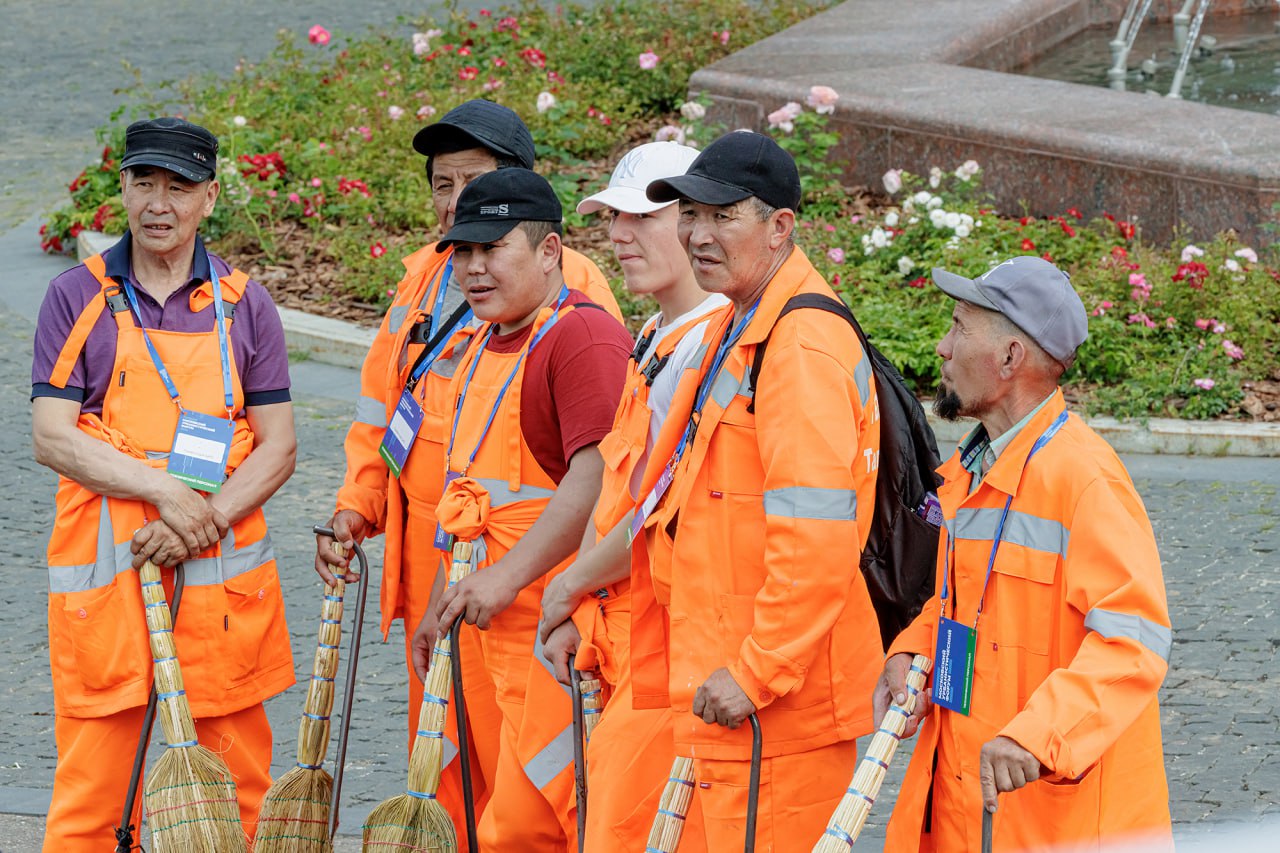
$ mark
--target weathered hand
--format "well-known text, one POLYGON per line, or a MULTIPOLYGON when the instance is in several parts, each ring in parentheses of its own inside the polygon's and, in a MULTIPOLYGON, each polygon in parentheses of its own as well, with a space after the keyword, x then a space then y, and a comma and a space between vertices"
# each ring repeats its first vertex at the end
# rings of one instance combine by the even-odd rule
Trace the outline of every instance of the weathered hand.
MULTIPOLYGON (((906 677, 914 656, 909 653, 898 653, 887 659, 884 668, 873 693, 873 719, 876 726, 880 725, 891 704, 904 704, 906 696, 906 677)), ((903 733, 904 738, 913 736, 921 723, 928 715, 932 707, 930 689, 926 688, 917 697, 915 709, 907 719, 903 733)))
POLYGON ((541 638, 545 646, 550 635, 570 617, 581 599, 572 592, 566 579, 567 572, 555 576, 547 585, 541 602, 542 613, 539 629, 541 638))
POLYGON ((443 635, 458 617, 484 631, 489 628, 493 618, 507 608, 516 598, 519 588, 507 582, 506 573, 502 569, 500 562, 467 576, 455 585, 445 590, 436 606, 436 610, 439 627, 436 633, 443 635))
POLYGON ((561 683, 567 686, 573 686, 569 667, 569 656, 576 653, 581 641, 580 633, 572 620, 565 620, 551 631, 543 646, 543 657, 553 665, 555 677, 561 683))
POLYGON ((188 549, 180 536, 164 521, 156 520, 150 522, 135 532, 130 547, 133 556, 132 565, 136 570, 149 560, 155 565, 163 567, 171 567, 188 558, 188 549))
POLYGON ((428 608, 414 632, 411 641, 411 654, 412 662, 415 672, 420 680, 425 683, 428 677, 434 645, 437 638, 437 629, 439 624, 432 609, 428 608))
MULTIPOLYGON (((353 510, 339 510, 333 517, 328 526, 334 531, 335 539, 317 534, 316 541, 315 571, 327 585, 332 586, 336 579, 330 567, 348 568, 353 553, 352 544, 362 541, 367 535, 369 524, 365 518, 353 510), (346 556, 341 556, 334 551, 332 544, 335 540, 343 546, 346 556)), ((347 582, 355 582, 361 578, 357 573, 349 571, 342 578, 347 582)))
POLYGON ((187 548, 186 558, 193 558, 220 540, 221 536, 218 528, 217 519, 221 518, 225 526, 225 520, 202 495, 175 479, 169 478, 171 482, 155 504, 161 518, 181 539, 187 548))
POLYGON ((694 715, 700 717, 705 723, 722 725, 730 729, 736 729, 756 708, 747 695, 732 677, 727 668, 723 667, 714 671, 696 691, 691 710, 694 715))
POLYGON ((998 794, 1016 790, 1040 778, 1041 774, 1041 763, 1035 756, 1011 738, 998 736, 981 747, 979 774, 984 806, 988 812, 996 813, 998 794))

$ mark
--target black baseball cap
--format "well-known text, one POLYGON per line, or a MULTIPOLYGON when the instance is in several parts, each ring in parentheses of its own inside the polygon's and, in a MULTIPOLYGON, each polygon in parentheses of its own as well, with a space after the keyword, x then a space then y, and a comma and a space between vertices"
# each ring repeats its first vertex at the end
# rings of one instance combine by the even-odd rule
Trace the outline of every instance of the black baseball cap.
POLYGON ((126 130, 125 152, 120 164, 120 170, 138 166, 153 166, 166 169, 197 183, 209 180, 215 175, 218 139, 205 128, 174 117, 162 117, 132 123, 126 130))
POLYGON ((649 199, 656 202, 667 202, 682 199, 713 205, 727 205, 754 196, 774 208, 797 209, 801 198, 800 178, 793 158, 768 136, 748 131, 733 131, 712 142, 694 161, 684 175, 658 180, 649 184, 646 192, 649 199))
POLYGON ((428 157, 447 151, 457 151, 472 147, 479 147, 514 158, 526 169, 533 169, 535 154, 533 139, 526 125, 514 111, 502 105, 482 99, 472 99, 452 108, 438 121, 419 130, 412 141, 416 151, 428 157))
POLYGON ((458 199, 453 226, 437 245, 436 252, 443 252, 457 242, 486 243, 499 240, 522 221, 562 222, 562 204, 548 181, 533 171, 521 168, 505 168, 481 175, 467 185, 458 199))

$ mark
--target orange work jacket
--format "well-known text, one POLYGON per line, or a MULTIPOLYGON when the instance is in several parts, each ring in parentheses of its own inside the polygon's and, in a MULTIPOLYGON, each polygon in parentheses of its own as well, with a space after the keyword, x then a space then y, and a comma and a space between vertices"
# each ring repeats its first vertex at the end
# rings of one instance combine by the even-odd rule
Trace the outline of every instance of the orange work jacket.
MULTIPOLYGON (((485 349, 490 324, 482 325, 462 356, 449 389, 450 410, 456 413, 457 423, 446 443, 445 464, 461 475, 447 486, 437 508, 440 526, 451 535, 476 542, 473 557, 478 572, 500 560, 537 521, 557 486, 539 464, 520 430, 521 395, 530 344, 547 323, 575 309, 573 305, 541 310, 522 349, 511 354, 485 349), (483 427, 512 371, 516 369, 486 434, 483 427), (474 449, 474 462, 466 464, 474 449)), ((572 561, 572 555, 541 578, 525 587, 480 635, 484 660, 494 681, 497 702, 516 733, 517 758, 530 782, 541 792, 563 823, 567 823, 573 793, 573 754, 571 736, 571 707, 567 689, 558 683, 542 653, 538 629, 544 585, 572 561)))
MULTIPOLYGON (((611 430, 598 445, 604 464, 601 490, 592 521, 597 541, 607 535, 636 505, 637 496, 632 486, 634 476, 646 457, 653 413, 649 406, 650 391, 658 371, 663 370, 679 342, 700 324, 712 323, 713 309, 696 316, 668 332, 641 363, 642 352, 637 351, 629 361, 622 394, 611 430)), ((631 582, 624 578, 582 602, 572 616, 582 638, 576 658, 578 668, 585 670, 599 667, 606 682, 616 688, 629 658, 627 651, 630 622, 631 582)), ((642 328, 638 339, 642 342, 657 328, 656 316, 642 328)), ((703 343, 690 361, 699 365, 707 346, 703 343)))
MULTIPOLYGON (((414 503, 415 517, 431 528, 443 485, 441 477, 449 409, 448 387, 466 344, 475 330, 475 324, 456 330, 448 346, 419 383, 417 390, 425 414, 408 463, 414 470, 402 471, 401 483, 392 476, 377 450, 407 380, 408 374, 423 345, 408 343, 413 326, 428 315, 436 300, 444 271, 453 250, 437 253, 434 242, 402 259, 407 269, 362 366, 360 393, 353 422, 344 441, 347 466, 344 482, 337 495, 336 508, 354 510, 373 524, 373 533, 385 532, 384 569, 380 592, 381 628, 385 640, 392 621, 403 616, 401 597, 401 549, 408 502, 414 503)), ((562 263, 566 285, 581 291, 620 321, 621 313, 603 274, 589 258, 565 246, 562 263)))
POLYGON ((1049 775, 1014 792, 1002 794, 995 822, 994 850, 1097 850, 1100 841, 1118 842, 1133 836, 1158 844, 1170 841, 1170 816, 1156 693, 1167 671, 1171 631, 1158 552, 1147 514, 1126 470, 1109 445, 1074 415, 1029 461, 1030 448, 1066 407, 1060 390, 1020 431, 970 495, 971 477, 956 452, 939 470, 946 482, 939 490, 947 531, 940 544, 938 592, 889 650, 933 655, 948 541, 955 542, 954 572, 946 605, 947 617, 973 626, 999 518, 1010 495, 1012 501, 978 621, 974 680, 969 717, 936 707, 923 726, 889 825, 886 851, 960 851, 977 849, 981 836, 980 749, 999 734, 1015 740, 1039 759, 1049 775), (936 817, 924 813, 932 785, 936 817), (921 834, 928 821, 948 830, 921 834))
MULTIPOLYGON (((859 736, 871 729, 870 694, 882 663, 874 611, 858 565, 871 520, 879 446, 879 411, 871 368, 849 324, 826 312, 799 310, 777 318, 787 300, 800 293, 835 294, 797 248, 767 285, 754 317, 730 351, 711 387, 694 439, 677 465, 669 492, 644 525, 649 564, 633 564, 633 597, 644 584, 669 614, 668 692, 680 754, 715 760, 748 760, 750 732, 705 724, 689 712, 695 691, 715 670, 725 666, 759 711, 765 757, 801 752, 859 736), (757 347, 768 336, 769 343, 754 395, 748 377, 757 347)), ((695 378, 691 370, 683 381, 645 472, 641 493, 648 494, 688 422, 695 378)), ((660 674, 659 629, 647 624, 632 634, 636 705, 655 699, 654 674, 660 674)), ((704 371, 733 316, 727 311, 705 337, 704 371)))
MULTIPOLYGON (((147 703, 152 662, 138 574, 132 568, 131 542, 134 531, 160 516, 155 507, 143 501, 104 497, 62 476, 56 494, 56 517, 48 548, 50 653, 56 713, 71 717, 99 717, 147 703)), ((271 541, 260 508, 233 526, 223 541, 184 563, 185 587, 174 637, 193 716, 222 716, 250 706, 290 687, 295 679, 281 591, 271 541)), ((77 426, 104 444, 104 452, 120 452, 159 468, 166 466, 179 412, 160 379, 131 310, 115 298, 121 287, 107 276, 100 254, 84 261, 103 289, 84 309, 62 349, 49 382, 64 388, 87 336, 103 311, 111 308, 118 330, 113 375, 126 379, 107 388, 101 416, 82 414, 77 426)), ((147 330, 188 410, 226 416, 217 334, 213 328, 203 334, 147 330)), ((230 354, 236 418, 227 470, 230 474, 253 450, 253 436, 243 411, 243 394, 233 349, 230 354)), ((234 305, 240 299, 249 278, 236 270, 220 281, 224 302, 234 305)), ((191 295, 192 311, 207 307, 213 294, 208 281, 191 295)), ((166 569, 162 575, 171 598, 173 572, 166 569)))

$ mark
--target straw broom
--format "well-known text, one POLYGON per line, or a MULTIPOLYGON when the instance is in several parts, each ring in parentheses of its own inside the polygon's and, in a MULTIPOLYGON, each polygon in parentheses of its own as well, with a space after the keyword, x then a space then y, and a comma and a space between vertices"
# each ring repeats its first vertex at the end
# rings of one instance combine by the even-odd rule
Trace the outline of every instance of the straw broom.
POLYGON ((589 742, 594 729, 599 722, 601 713, 604 705, 601 683, 597 673, 592 672, 589 677, 582 678, 579 684, 583 714, 584 735, 586 742, 589 742))
POLYGON ((915 655, 906 679, 906 698, 902 706, 894 704, 888 710, 869 746, 867 754, 859 763, 852 780, 825 831, 813 849, 813 853, 848 853, 862 830, 904 730, 907 719, 915 709, 918 698, 933 664, 926 656, 915 655))
MULTIPOLYGON (((406 793, 386 800, 371 812, 364 827, 363 851, 407 853, 455 853, 457 846, 456 832, 449 814, 436 798, 442 771, 443 749, 443 733, 451 683, 451 640, 448 635, 436 641, 418 721, 418 728, 410 758, 406 793)), ((453 586, 471 572, 472 544, 468 540, 454 543, 448 585, 453 586)))
POLYGON ((685 757, 677 757, 673 762, 668 781, 661 796, 659 806, 646 845, 646 853, 675 853, 678 848, 693 793, 693 759, 685 757))
MULTIPOLYGON (((330 853, 333 845, 328 830, 333 779, 322 767, 330 737, 330 719, 334 697, 334 686, 338 665, 345 582, 339 574, 332 589, 326 588, 322 603, 321 622, 311 678, 300 723, 295 767, 275 781, 264 797, 259 818, 255 846, 256 853, 330 853)), ((332 550, 342 556, 342 546, 335 542, 332 550)))
POLYGON ((176 654, 171 620, 158 568, 148 560, 139 571, 152 653, 160 719, 168 747, 155 766, 145 790, 145 809, 156 853, 202 851, 237 853, 247 850, 247 840, 241 825, 234 781, 223 759, 199 745, 176 654))

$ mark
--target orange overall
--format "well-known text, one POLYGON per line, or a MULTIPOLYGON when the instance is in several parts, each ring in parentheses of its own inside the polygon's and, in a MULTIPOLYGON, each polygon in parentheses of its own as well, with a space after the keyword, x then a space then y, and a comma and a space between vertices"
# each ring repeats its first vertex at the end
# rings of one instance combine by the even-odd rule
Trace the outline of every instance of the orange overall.
MULTIPOLYGON (((432 547, 436 522, 435 510, 443 487, 444 443, 447 439, 450 381, 475 325, 465 325, 452 335, 449 345, 417 385, 416 395, 425 413, 413 449, 397 483, 377 451, 384 432, 423 344, 410 343, 411 329, 432 311, 452 250, 437 254, 434 242, 404 258, 406 273, 398 286, 396 296, 362 365, 360 396, 345 445, 347 468, 345 480, 337 496, 337 509, 353 509, 373 524, 373 532, 386 532, 381 593, 381 628, 385 638, 395 618, 404 618, 408 693, 408 739, 412 741, 424 689, 412 667, 409 640, 427 609, 442 555, 432 547)), ((460 633, 460 654, 467 686, 468 714, 473 732, 498 731, 501 720, 475 628, 465 624, 460 633)), ((454 760, 457 753, 456 721, 451 703, 445 730, 445 766, 438 797, 455 819, 461 845, 466 846, 460 767, 454 760)), ((621 316, 604 276, 587 257, 566 248, 563 257, 564 274, 569 286, 583 291, 617 318, 621 316)), ((473 788, 479 813, 483 811, 497 764, 497 740, 472 739, 473 788)))
MULTIPOLYGON (((879 447, 878 405, 869 363, 849 325, 827 312, 795 311, 777 319, 783 305, 796 293, 833 293, 801 252, 795 249, 767 286, 752 318, 729 349, 719 373, 707 377, 707 396, 692 440, 675 467, 673 485, 643 526, 649 561, 633 560, 633 664, 637 704, 661 703, 663 677, 673 714, 675 745, 680 754, 694 757, 708 850, 729 850, 743 845, 751 729, 745 724, 734 730, 704 723, 690 712, 696 689, 723 667, 756 707, 764 737, 756 850, 793 850, 801 838, 806 846, 819 836, 854 770, 854 738, 871 730, 870 694, 882 664, 876 618, 857 562, 869 530, 879 447), (768 336, 770 340, 755 389, 749 375, 756 348, 768 336), (652 611, 652 601, 667 609, 667 625, 637 618, 652 611), (658 645, 669 632, 665 656, 658 645)), ((645 472, 641 493, 649 494, 691 419, 693 372, 683 380, 645 472)), ((728 314, 704 336, 709 348, 701 372, 706 373, 734 318, 728 314)))
MULTIPOLYGON (((588 743, 586 755, 589 773, 585 850, 643 850, 675 755, 670 708, 634 708, 630 656, 631 581, 623 580, 605 589, 603 596, 584 600, 572 617, 582 636, 576 662, 583 671, 597 666, 612 689, 600 721, 588 743)), ((598 445, 605 465, 601 490, 593 521, 598 542, 635 508, 637 498, 631 484, 646 460, 653 413, 648 404, 655 368, 661 369, 681 339, 709 318, 705 313, 668 332, 642 364, 630 360, 623 392, 612 430, 598 445)), ((704 850, 699 802, 686 818, 686 833, 680 849, 687 852, 704 850)), ((704 345, 692 359, 695 369, 701 361, 704 345)), ((652 324, 641 330, 641 340, 652 331, 652 324)), ((643 549, 642 540, 633 547, 643 549)))
POLYGON ((971 711, 968 717, 936 706, 922 727, 888 829, 886 851, 964 851, 977 849, 981 830, 980 749, 998 734, 1010 737, 1032 753, 1049 772, 1042 779, 1001 797, 994 825, 994 850, 1097 850, 1101 844, 1172 846, 1157 692, 1165 674, 1171 634, 1159 557, 1146 511, 1124 467, 1107 444, 1074 415, 1030 460, 1032 446, 1066 407, 1060 390, 1016 435, 974 491, 958 452, 939 469, 946 481, 939 491, 947 534, 940 543, 938 592, 889 650, 933 655, 949 538, 955 551, 945 616, 977 629, 971 711), (983 588, 999 518, 1012 497, 985 595, 983 588))
MULTIPOLYGON (((108 847, 119 819, 151 680, 152 663, 139 581, 131 563, 130 542, 134 531, 160 515, 145 502, 100 496, 66 478, 60 478, 56 499, 56 519, 48 547, 50 655, 54 686, 58 763, 45 840, 46 851, 99 851, 108 847)), ((270 783, 271 733, 261 702, 295 683, 280 584, 264 517, 260 508, 233 526, 224 541, 184 564, 185 587, 174 638, 200 743, 224 755, 235 778, 244 828, 252 836, 261 797, 270 783)), ((160 380, 131 311, 114 310, 118 338, 112 375, 121 377, 107 390, 101 417, 82 414, 77 426, 112 450, 163 468, 175 433, 179 411, 160 380)), ((153 342, 172 377, 186 410, 226 416, 217 334, 212 330, 196 334, 148 330, 153 342)), ((101 255, 84 262, 102 284, 103 292, 86 306, 62 350, 50 383, 63 388, 91 328, 120 287, 106 275, 101 255)), ((252 451, 253 435, 244 416, 242 391, 232 352, 235 431, 227 468, 230 474, 252 451)), ((237 271, 220 282, 224 301, 234 304, 242 295, 248 277, 237 271)), ((192 311, 209 307, 212 290, 208 281, 190 296, 192 311)), ((167 597, 173 594, 173 570, 161 570, 167 597)))
MULTIPOLYGON (((524 589, 479 637, 501 715, 498 762, 488 807, 480 818, 478 833, 481 850, 565 851, 576 845, 576 808, 573 801, 573 753, 571 739, 571 707, 567 689, 557 682, 542 654, 537 632, 542 595, 547 581, 571 562, 570 558, 524 589)), ((437 510, 441 526, 452 535, 476 542, 478 571, 500 560, 536 522, 557 486, 531 453, 520 428, 520 401, 528 350, 541 331, 572 307, 546 308, 540 312, 521 351, 501 354, 484 348, 490 326, 483 326, 459 363, 451 390, 457 420, 451 436, 448 460, 451 470, 461 475, 447 486, 437 510), (484 431, 492 411, 492 425, 484 431)), ((492 738, 494 729, 474 736, 492 738)))

